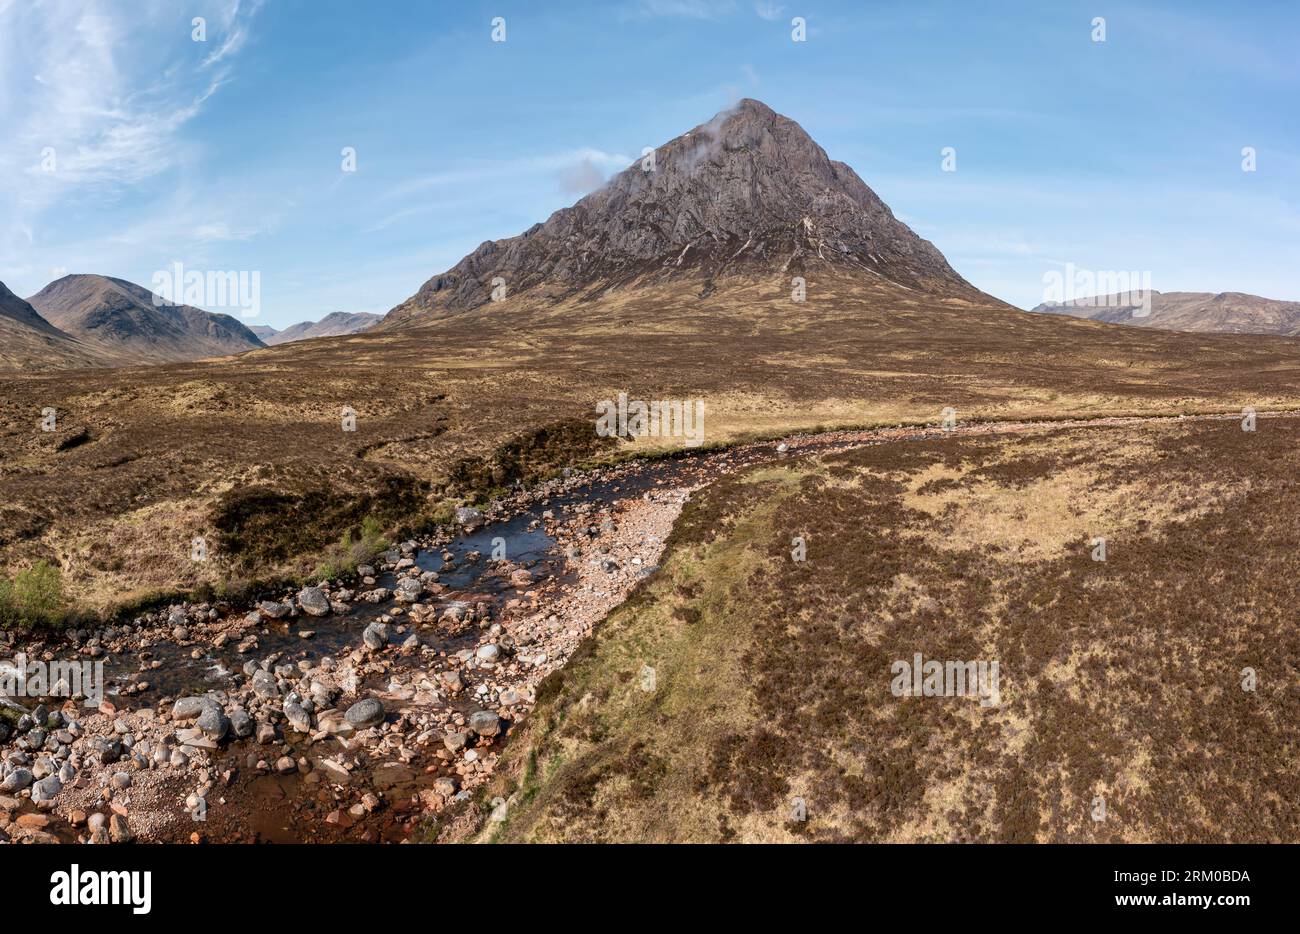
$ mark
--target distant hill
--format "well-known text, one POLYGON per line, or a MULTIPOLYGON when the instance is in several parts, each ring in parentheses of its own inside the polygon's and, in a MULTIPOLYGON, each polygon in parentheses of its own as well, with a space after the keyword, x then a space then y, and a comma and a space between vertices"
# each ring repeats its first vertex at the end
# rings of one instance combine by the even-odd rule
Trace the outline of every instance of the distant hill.
POLYGON ((1300 336, 1300 302, 1276 300, 1239 292, 1210 293, 1200 292, 1159 292, 1152 290, 1150 315, 1140 316, 1141 308, 1131 303, 1127 296, 1110 295, 1080 299, 1067 303, 1042 303, 1031 310, 1039 313, 1065 315, 1097 321, 1184 332, 1252 333, 1285 336, 1300 336))
POLYGON ((104 365, 106 361, 102 354, 50 324, 27 302, 0 283, 0 369, 50 369, 104 365))
POLYGON ((265 346, 261 340, 235 317, 183 305, 156 304, 152 291, 127 281, 102 275, 68 275, 48 285, 27 301, 44 319, 69 335, 103 352, 118 364, 175 362, 235 354, 265 346))
POLYGON ((279 331, 267 326, 257 326, 252 329, 268 346, 321 337, 343 336, 362 332, 369 329, 382 319, 382 315, 370 313, 349 313, 340 311, 331 313, 316 322, 307 321, 298 323, 279 331))

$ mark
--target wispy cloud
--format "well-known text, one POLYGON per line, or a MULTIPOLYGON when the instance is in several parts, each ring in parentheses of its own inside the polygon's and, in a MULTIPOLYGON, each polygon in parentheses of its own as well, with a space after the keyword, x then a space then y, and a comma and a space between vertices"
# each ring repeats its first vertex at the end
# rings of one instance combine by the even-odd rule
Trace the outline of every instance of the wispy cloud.
POLYGON ((769 21, 775 21, 780 19, 786 8, 768 0, 760 0, 755 5, 755 10, 758 16, 763 19, 769 21))
POLYGON ((235 55, 242 47, 249 36, 252 19, 264 4, 266 0, 249 0, 245 3, 240 0, 233 0, 222 13, 221 24, 224 37, 216 50, 203 61, 203 68, 210 68, 235 55))
POLYGON ((588 164, 600 172, 609 173, 622 170, 634 161, 631 156, 590 148, 581 148, 542 156, 476 164, 473 168, 455 169, 418 176, 404 181, 390 188, 380 196, 380 200, 400 200, 425 191, 505 178, 514 178, 525 172, 550 173, 571 171, 588 164))
POLYGON ((706 20, 719 18, 735 12, 737 8, 736 0, 639 0, 629 9, 632 16, 642 18, 657 18, 664 17, 706 20))
MULTIPOLYGON (((233 75, 233 57, 248 38, 250 21, 263 0, 196 0, 193 14, 208 19, 207 43, 192 42, 190 20, 176 16, 174 5, 158 0, 145 0, 122 7, 63 0, 31 4, 0 0, 0 125, 5 127, 6 143, 0 150, 0 208, 14 230, 25 230, 29 242, 47 210, 114 201, 144 183, 153 183, 192 156, 180 133, 233 75)), ((14 261, 8 252, 16 245, 12 236, 0 242, 0 260, 14 261)))
POLYGON ((497 182, 508 181, 515 184, 530 180, 535 188, 543 187, 549 177, 558 182, 559 191, 568 196, 584 195, 602 186, 609 176, 633 164, 633 156, 588 147, 539 156, 477 164, 468 168, 458 168, 412 177, 388 188, 374 199, 377 203, 406 202, 424 195, 428 200, 408 204, 361 227, 360 233, 372 234, 389 228, 411 218, 447 210, 450 196, 463 192, 467 186, 494 186, 497 182))

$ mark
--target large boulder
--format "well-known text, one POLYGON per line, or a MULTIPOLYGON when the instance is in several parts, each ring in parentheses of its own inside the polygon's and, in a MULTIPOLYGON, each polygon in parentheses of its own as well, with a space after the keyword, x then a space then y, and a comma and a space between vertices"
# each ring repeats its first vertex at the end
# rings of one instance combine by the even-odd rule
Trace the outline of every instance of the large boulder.
POLYGON ((304 612, 311 616, 318 617, 327 615, 332 611, 329 601, 322 588, 311 586, 303 588, 297 595, 298 604, 304 612))
POLYGON ((281 619, 287 616, 292 610, 292 606, 287 603, 282 603, 271 601, 263 601, 258 604, 258 612, 264 619, 281 619))
POLYGON ((196 726, 206 737, 214 742, 220 742, 229 731, 231 723, 219 706, 214 705, 204 709, 196 721, 196 726))
POLYGON ((418 579, 407 577, 398 582, 394 590, 394 599, 400 603, 413 603, 419 600, 423 593, 423 585, 418 579))
POLYGON ((173 704, 172 719, 179 722, 184 722, 198 718, 207 709, 215 707, 219 710, 220 706, 214 698, 209 696, 189 696, 180 698, 173 704))
POLYGON ((471 715, 468 722, 469 729, 480 736, 485 737, 496 737, 502 730, 502 720, 494 711, 480 710, 471 715))

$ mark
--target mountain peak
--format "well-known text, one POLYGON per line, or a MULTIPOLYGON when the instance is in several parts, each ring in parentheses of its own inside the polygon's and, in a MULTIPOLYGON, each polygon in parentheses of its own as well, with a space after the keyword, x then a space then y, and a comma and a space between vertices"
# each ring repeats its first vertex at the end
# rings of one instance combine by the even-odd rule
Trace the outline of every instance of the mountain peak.
POLYGON ((264 347, 262 342, 235 317, 179 304, 158 303, 149 289, 122 279, 94 274, 72 274, 59 278, 28 299, 32 307, 52 325, 124 363, 157 363, 224 355, 264 347))
POLYGON ((832 161, 800 125, 755 99, 744 99, 630 165, 597 190, 514 238, 484 243, 453 268, 427 281, 416 295, 389 313, 385 327, 424 317, 466 310, 489 302, 495 279, 503 279, 510 295, 527 292, 543 299, 557 299, 637 283, 689 278, 700 280, 700 294, 707 294, 724 278, 739 275, 805 275, 835 268, 909 289, 944 295, 981 296, 952 269, 936 248, 905 226, 845 163, 832 161))

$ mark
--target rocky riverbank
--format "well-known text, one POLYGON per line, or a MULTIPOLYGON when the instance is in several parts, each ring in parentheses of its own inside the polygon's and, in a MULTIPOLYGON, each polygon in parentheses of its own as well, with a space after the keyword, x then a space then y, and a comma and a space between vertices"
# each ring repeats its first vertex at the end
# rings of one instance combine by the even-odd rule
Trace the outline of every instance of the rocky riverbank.
POLYGON ((538 682, 565 662, 595 624, 655 566, 672 523, 705 469, 699 464, 660 482, 641 465, 560 480, 500 502, 485 512, 461 510, 458 530, 401 543, 350 578, 272 596, 242 610, 219 604, 180 605, 115 626, 28 639, 5 633, 6 654, 41 661, 102 661, 109 689, 100 703, 49 696, 0 722, 0 839, 23 842, 406 840, 455 803, 466 801, 493 773, 499 745, 530 709, 538 682))

